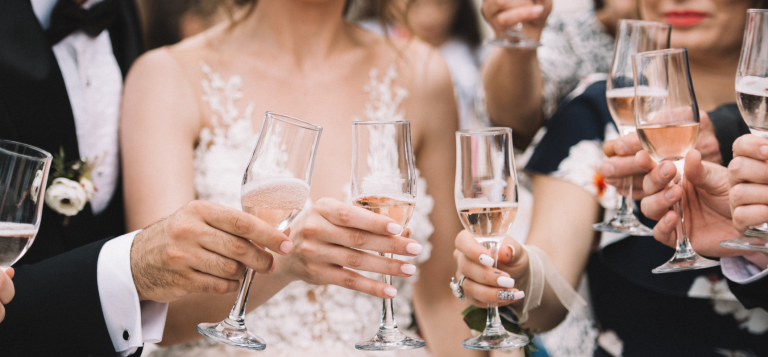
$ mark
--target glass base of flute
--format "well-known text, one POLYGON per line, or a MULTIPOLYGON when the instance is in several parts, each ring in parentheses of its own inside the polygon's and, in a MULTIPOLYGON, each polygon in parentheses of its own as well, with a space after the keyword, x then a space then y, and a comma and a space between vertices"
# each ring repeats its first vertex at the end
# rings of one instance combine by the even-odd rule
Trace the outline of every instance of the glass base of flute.
MULTIPOLYGON (((514 334, 506 331, 502 324, 499 314, 497 304, 488 304, 488 311, 485 330, 479 335, 461 342, 464 348, 475 350, 509 350, 525 346, 530 342, 527 336, 514 334)), ((489 239, 489 238, 476 239, 486 248, 490 251, 495 262, 493 267, 496 267, 496 262, 498 259, 498 249, 503 237, 489 239)))
POLYGON ((509 48, 534 49, 542 45, 541 43, 528 37, 522 30, 523 26, 521 22, 503 32, 503 36, 493 38, 487 41, 487 43, 492 45, 509 48))
MULTIPOLYGON (((374 337, 366 341, 362 341, 355 344, 355 348, 359 350, 374 351, 407 350, 420 348, 425 346, 425 341, 408 337, 399 330, 393 312, 393 303, 392 299, 383 299, 382 312, 382 320, 378 331, 374 337)), ((391 285, 391 275, 382 275, 382 282, 391 285)), ((393 253, 380 254, 380 256, 392 259, 393 253)))
POLYGON ((750 227, 739 237, 729 240, 720 242, 720 246, 732 249, 755 251, 764 253, 768 253, 768 224, 766 223, 755 227, 750 227))
POLYGON ((641 223, 638 218, 634 215, 632 201, 627 197, 631 197, 633 188, 633 183, 631 178, 625 178, 623 181, 624 188, 629 188, 626 190, 627 196, 621 196, 621 203, 619 211, 611 218, 603 222, 593 225, 592 228, 597 231, 624 234, 635 236, 652 236, 654 231, 641 223))
POLYGON ((243 280, 235 305, 226 319, 218 323, 202 323, 197 326, 197 331, 204 336, 218 342, 237 347, 260 351, 266 349, 266 344, 264 340, 248 331, 244 321, 245 307, 254 273, 253 269, 247 268, 243 280))

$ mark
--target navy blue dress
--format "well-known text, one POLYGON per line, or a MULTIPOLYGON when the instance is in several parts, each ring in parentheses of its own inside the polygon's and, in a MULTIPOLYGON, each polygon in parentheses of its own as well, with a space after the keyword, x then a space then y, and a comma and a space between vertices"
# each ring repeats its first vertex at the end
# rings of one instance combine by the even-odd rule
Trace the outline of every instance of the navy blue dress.
MULTIPOLYGON (((659 243, 651 237, 627 237, 604 247, 590 256, 586 270, 596 326, 601 331, 613 331, 623 341, 623 357, 646 356, 694 357, 719 356, 768 356, 768 333, 755 334, 744 327, 747 322, 743 316, 736 316, 730 311, 717 313, 714 307, 733 306, 733 301, 723 302, 716 299, 691 297, 692 286, 712 286, 713 291, 728 285, 719 267, 694 271, 655 275, 650 271, 672 257, 674 250, 659 243)), ((581 181, 576 183, 594 195, 605 190, 596 179, 594 187, 585 186, 590 170, 597 170, 593 163, 595 158, 585 157, 603 142, 606 132, 615 130, 607 107, 605 81, 599 81, 588 86, 583 92, 561 106, 547 124, 547 132, 535 149, 525 169, 530 173, 549 175, 567 180, 576 180, 574 175, 563 170, 566 166, 571 171, 580 164, 593 166, 582 168, 581 181)), ((645 218, 637 209, 636 214, 651 228, 656 222, 645 218)), ((610 356, 599 347, 594 356, 610 356)))

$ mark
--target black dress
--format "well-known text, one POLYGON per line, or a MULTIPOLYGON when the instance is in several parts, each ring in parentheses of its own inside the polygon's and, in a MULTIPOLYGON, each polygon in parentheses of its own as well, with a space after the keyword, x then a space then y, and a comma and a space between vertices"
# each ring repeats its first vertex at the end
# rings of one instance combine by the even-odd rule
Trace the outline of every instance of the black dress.
MULTIPOLYGON (((747 317, 734 315, 736 301, 693 297, 704 287, 728 295, 721 290, 727 283, 719 267, 669 274, 652 274, 651 270, 671 258, 674 250, 659 243, 651 237, 628 237, 612 243, 591 255, 586 270, 596 326, 601 331, 613 331, 623 343, 623 356, 668 356, 673 357, 736 356, 738 351, 747 356, 768 356, 768 332, 750 333, 744 326, 751 316, 766 313, 749 310, 747 317)), ((595 158, 587 155, 603 155, 600 148, 607 132, 616 132, 607 107, 604 80, 591 84, 560 107, 547 124, 547 132, 535 149, 525 168, 529 173, 549 175, 576 183, 597 197, 606 191, 597 171, 604 156, 595 158)), ((644 217, 637 209, 636 213, 646 225, 651 227, 656 223, 644 217)), ((611 356, 599 347, 594 356, 611 356)))

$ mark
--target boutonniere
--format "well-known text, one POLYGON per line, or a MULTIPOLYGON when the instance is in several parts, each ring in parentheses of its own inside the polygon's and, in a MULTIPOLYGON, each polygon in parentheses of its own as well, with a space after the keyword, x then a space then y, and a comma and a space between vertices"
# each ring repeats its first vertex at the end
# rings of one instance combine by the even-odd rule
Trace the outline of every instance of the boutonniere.
POLYGON ((81 160, 66 162, 63 148, 60 148, 58 155, 54 155, 52 163, 53 168, 52 173, 49 178, 48 187, 45 196, 45 201, 48 206, 56 212, 65 216, 63 224, 67 226, 69 217, 77 215, 93 197, 97 190, 90 178, 95 164, 90 162, 85 158, 81 160))
MULTIPOLYGON (((509 306, 499 307, 499 313, 503 326, 508 332, 516 334, 523 334, 527 336, 531 342, 523 348, 526 357, 530 357, 531 353, 539 350, 533 345, 533 340, 535 336, 535 331, 527 328, 523 328, 517 321, 517 317, 509 306)), ((473 305, 463 311, 464 320, 473 332, 480 333, 485 329, 487 318, 487 308, 481 308, 473 305)))

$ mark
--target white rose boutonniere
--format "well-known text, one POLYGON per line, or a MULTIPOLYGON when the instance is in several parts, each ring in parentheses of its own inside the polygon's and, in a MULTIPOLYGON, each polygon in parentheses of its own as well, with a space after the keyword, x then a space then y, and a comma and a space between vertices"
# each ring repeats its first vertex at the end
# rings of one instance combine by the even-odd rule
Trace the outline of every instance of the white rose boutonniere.
POLYGON ((91 180, 91 172, 95 165, 90 162, 86 158, 67 163, 64 161, 65 156, 62 147, 58 155, 54 155, 52 173, 45 196, 45 201, 48 206, 56 212, 65 216, 63 222, 64 226, 68 224, 68 218, 77 215, 94 196, 97 191, 97 189, 91 180))
POLYGON ((43 174, 42 170, 38 170, 35 175, 35 177, 32 184, 31 191, 31 198, 34 203, 37 203, 38 198, 40 191, 42 182, 42 178, 43 174))
POLYGON ((81 184, 66 178, 56 178, 47 190, 45 200, 46 204, 55 211, 66 216, 73 216, 80 212, 88 201, 88 196, 86 191, 81 184))

